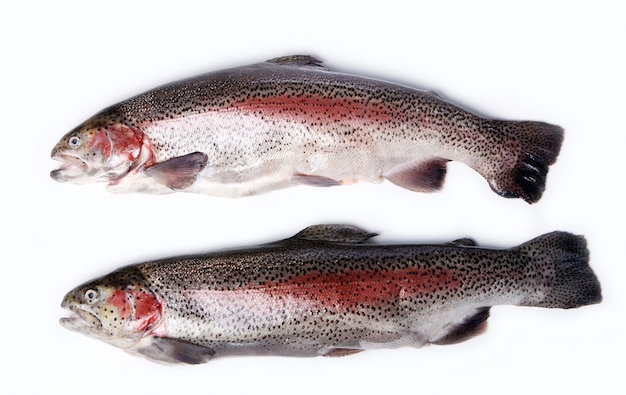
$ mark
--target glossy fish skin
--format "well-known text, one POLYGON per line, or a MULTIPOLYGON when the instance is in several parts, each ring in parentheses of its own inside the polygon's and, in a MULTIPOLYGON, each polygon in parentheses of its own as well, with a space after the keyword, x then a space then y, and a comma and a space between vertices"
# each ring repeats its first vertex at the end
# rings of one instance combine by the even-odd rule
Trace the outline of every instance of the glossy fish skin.
POLYGON ((305 229, 292 238, 253 248, 166 259, 129 266, 78 287, 65 296, 62 306, 75 314, 60 321, 65 327, 102 340, 155 361, 169 363, 202 363, 212 358, 235 355, 340 356, 371 349, 458 343, 484 331, 490 306, 503 304, 567 309, 601 302, 601 290, 597 279, 588 265, 588 252, 584 238, 563 232, 550 233, 508 250, 478 248, 470 239, 464 239, 441 245, 379 245, 366 242, 373 234, 345 225, 317 225, 305 229))
POLYGON ((461 161, 479 172, 495 192, 505 197, 520 197, 530 203, 538 201, 544 190, 548 168, 557 158, 563 138, 561 127, 540 122, 489 120, 473 114, 445 101, 434 93, 373 79, 331 71, 314 58, 307 56, 288 56, 261 63, 207 74, 162 86, 107 108, 65 135, 52 150, 51 157, 64 163, 50 174, 56 181, 80 183, 106 181, 111 192, 167 193, 181 191, 232 197, 251 195, 296 185, 333 186, 362 181, 379 182, 386 179, 397 185, 414 191, 429 192, 440 189, 444 181, 447 161, 461 161))

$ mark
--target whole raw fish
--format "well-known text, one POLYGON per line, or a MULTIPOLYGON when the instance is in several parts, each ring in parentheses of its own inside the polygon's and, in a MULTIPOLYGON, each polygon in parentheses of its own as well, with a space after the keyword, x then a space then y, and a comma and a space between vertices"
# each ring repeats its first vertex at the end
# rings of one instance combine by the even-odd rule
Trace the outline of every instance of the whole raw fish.
POLYGON ((496 193, 505 197, 520 197, 531 203, 537 201, 544 191, 547 171, 558 155, 563 137, 561 127, 540 122, 490 120, 477 116, 443 100, 434 93, 373 79, 331 71, 311 56, 289 56, 251 65, 208 74, 162 86, 107 108, 65 135, 51 152, 52 158, 65 163, 50 174, 55 180, 79 183, 107 181, 109 190, 116 192, 166 193, 181 191, 233 197, 255 194, 293 185, 334 186, 363 180, 377 183, 386 179, 397 185, 415 191, 427 192, 441 189, 446 171, 446 163, 451 160, 463 162, 482 175, 496 193))
POLYGON ((320 225, 307 228, 291 238, 254 248, 166 259, 129 266, 78 287, 65 296, 62 306, 74 313, 60 321, 63 326, 156 361, 172 363, 202 363, 211 358, 231 355, 340 356, 370 349, 457 343, 484 331, 490 306, 502 304, 566 309, 601 302, 600 286, 588 263, 588 253, 584 238, 561 232, 547 234, 512 249, 500 250, 478 248, 470 239, 464 239, 442 245, 377 245, 364 243, 372 234, 353 227, 337 225, 320 225))

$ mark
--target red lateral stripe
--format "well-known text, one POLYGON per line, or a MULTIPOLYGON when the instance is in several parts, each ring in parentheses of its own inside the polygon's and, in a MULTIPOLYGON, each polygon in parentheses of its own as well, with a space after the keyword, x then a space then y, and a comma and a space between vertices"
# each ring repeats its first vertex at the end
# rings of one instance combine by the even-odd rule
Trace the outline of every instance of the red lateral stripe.
POLYGON ((302 276, 294 277, 285 282, 267 283, 262 287, 263 292, 275 296, 290 297, 308 301, 319 307, 326 307, 331 306, 339 310, 348 310, 362 306, 376 307, 388 302, 400 299, 415 298, 453 291, 461 287, 461 281, 455 277, 453 273, 447 270, 417 269, 410 269, 379 271, 353 271, 348 273, 326 274, 313 273, 302 276))
POLYGON ((287 95, 248 99, 244 101, 233 103, 229 108, 245 111, 260 113, 266 116, 301 119, 311 122, 317 122, 359 120, 364 119, 383 123, 393 119, 394 111, 389 105, 385 103, 345 97, 333 98, 312 95, 296 96, 287 95))

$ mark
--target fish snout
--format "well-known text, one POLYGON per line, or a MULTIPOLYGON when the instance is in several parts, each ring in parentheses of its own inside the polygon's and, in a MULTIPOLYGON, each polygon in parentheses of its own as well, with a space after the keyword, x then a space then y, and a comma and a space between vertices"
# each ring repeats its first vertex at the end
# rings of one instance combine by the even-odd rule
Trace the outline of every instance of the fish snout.
POLYGON ((70 316, 61 318, 59 321, 61 325, 68 329, 80 332, 89 332, 101 329, 103 325, 101 319, 91 309, 91 308, 80 301, 73 292, 69 292, 64 298, 61 304, 62 309, 70 310, 70 316))
POLYGON ((86 326, 92 329, 102 329, 102 322, 97 315, 91 312, 81 308, 74 306, 70 308, 73 314, 66 318, 62 318, 62 323, 77 326, 86 326))
POLYGON ((88 166, 87 163, 78 157, 59 153, 53 149, 51 157, 54 160, 63 162, 60 167, 50 172, 51 178, 59 182, 65 182, 86 174, 88 170, 88 166))
POLYGON ((59 320, 60 324, 67 329, 83 333, 97 331, 103 328, 102 322, 98 316, 92 312, 86 309, 76 305, 65 305, 65 299, 62 306, 71 311, 71 315, 68 317, 64 317, 59 320))

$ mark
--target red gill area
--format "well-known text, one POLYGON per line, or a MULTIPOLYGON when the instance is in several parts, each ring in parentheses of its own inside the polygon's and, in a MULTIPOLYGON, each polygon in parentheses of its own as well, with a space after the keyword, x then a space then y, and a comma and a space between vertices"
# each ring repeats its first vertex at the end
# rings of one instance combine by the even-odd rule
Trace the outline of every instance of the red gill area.
MULTIPOLYGON (((144 134, 140 129, 131 127, 121 124, 117 124, 106 127, 108 128, 101 130, 97 133, 104 133, 110 140, 112 145, 113 153, 121 158, 133 161, 139 156, 143 142, 144 134)), ((109 154, 112 152, 109 149, 109 154)))
POLYGON ((111 305, 117 308, 120 319, 124 320, 128 319, 132 313, 132 306, 130 306, 130 302, 126 296, 126 291, 122 290, 118 290, 113 293, 113 295, 106 301, 111 305))
POLYGON ((111 142, 105 129, 99 129, 93 133, 93 136, 87 145, 87 149, 99 151, 106 157, 109 157, 111 153, 111 142))
POLYGON ((232 103, 228 108, 265 116, 282 118, 303 120, 312 123, 353 120, 358 121, 363 119, 382 123, 395 119, 399 109, 381 101, 369 100, 362 98, 341 97, 333 98, 317 95, 300 95, 286 94, 281 96, 259 97, 251 98, 241 101, 232 103))
POLYGON ((159 320, 162 310, 162 306, 152 293, 138 290, 116 290, 108 300, 109 304, 117 308, 121 320, 126 320, 130 318, 132 323, 132 328, 137 332, 146 330, 159 320))
POLYGON ((261 287, 263 292, 274 297, 290 297, 311 303, 319 308, 330 307, 339 311, 353 310, 362 307, 378 307, 386 303, 415 298, 426 298, 449 293, 454 291, 461 287, 461 282, 450 270, 418 268, 408 268, 399 270, 371 271, 353 271, 346 273, 323 274, 313 273, 295 277, 283 282, 268 282, 261 287))

